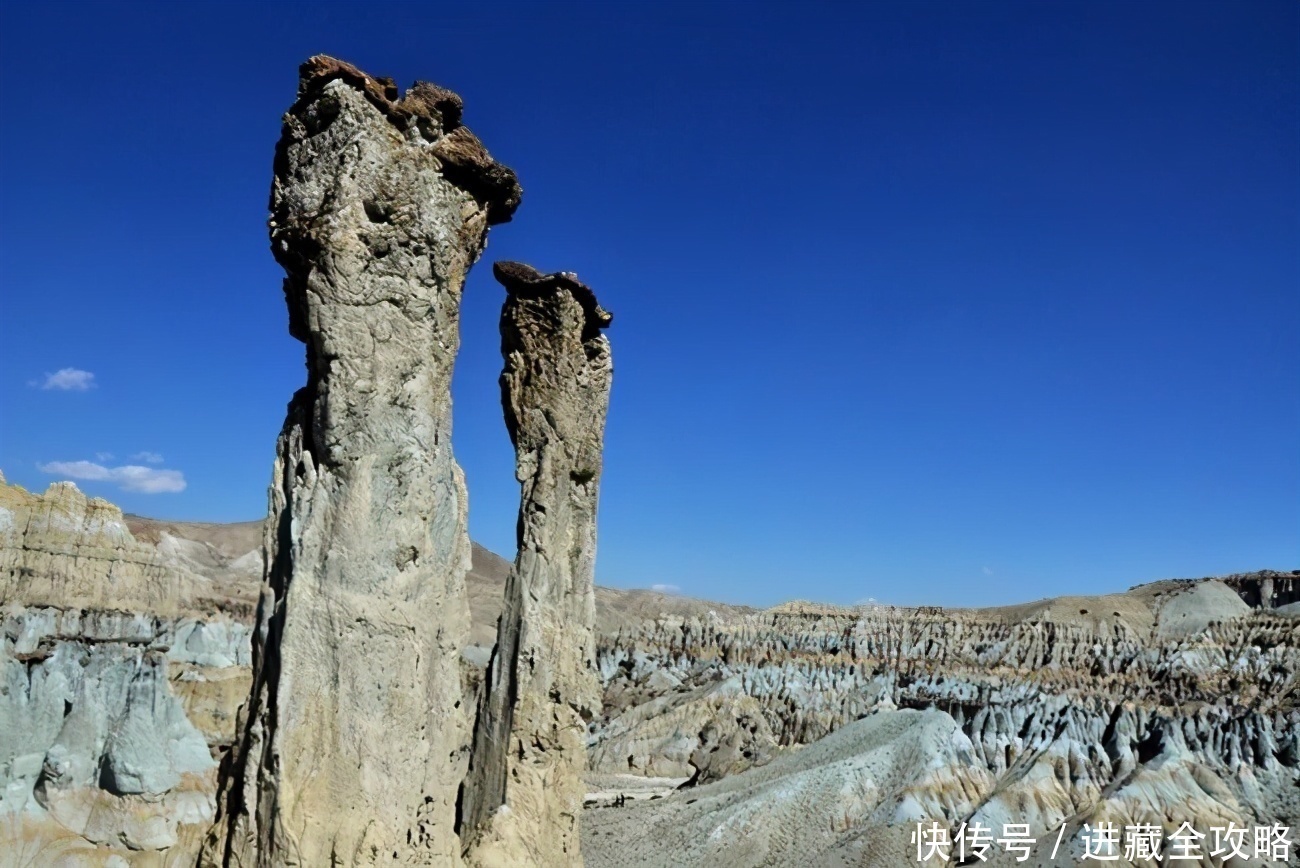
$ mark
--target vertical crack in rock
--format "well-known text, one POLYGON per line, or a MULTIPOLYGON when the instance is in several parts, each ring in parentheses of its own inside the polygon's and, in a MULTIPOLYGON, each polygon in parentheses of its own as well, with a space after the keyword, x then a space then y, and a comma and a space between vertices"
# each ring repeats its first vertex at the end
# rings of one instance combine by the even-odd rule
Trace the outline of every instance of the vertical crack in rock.
POLYGON ((291 334, 306 343, 308 381, 293 398, 279 439, 264 533, 266 569, 254 642, 254 684, 224 778, 219 821, 205 845, 202 864, 249 866, 447 865, 460 861, 454 812, 469 742, 457 657, 470 620, 463 581, 470 561, 464 480, 451 452, 450 385, 464 278, 484 247, 489 225, 509 220, 521 197, 513 172, 495 162, 460 121, 462 101, 449 91, 419 82, 400 100, 394 83, 321 55, 302 64, 297 100, 285 116, 276 152, 270 223, 272 250, 284 270, 291 334))
POLYGON ((463 833, 472 863, 482 866, 580 865, 578 820, 582 807, 586 725, 601 707, 594 657, 594 566, 598 488, 612 368, 608 339, 600 332, 612 321, 590 290, 569 273, 542 275, 525 264, 499 261, 493 271, 508 293, 501 320, 504 367, 501 382, 505 420, 516 451, 516 475, 522 486, 517 559, 507 581, 505 605, 479 711, 462 808, 463 833))

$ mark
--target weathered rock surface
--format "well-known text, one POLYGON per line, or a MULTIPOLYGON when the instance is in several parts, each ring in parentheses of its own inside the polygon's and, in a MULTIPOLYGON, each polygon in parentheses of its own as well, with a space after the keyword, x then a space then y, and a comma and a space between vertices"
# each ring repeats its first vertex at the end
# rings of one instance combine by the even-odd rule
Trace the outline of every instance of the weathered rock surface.
POLYGON ((612 370, 608 340, 601 333, 611 321, 590 290, 569 274, 542 275, 521 263, 497 263, 493 271, 508 292, 501 319, 504 370, 500 381, 507 427, 516 450, 516 478, 522 483, 517 559, 506 580, 505 603, 479 709, 463 803, 464 828, 473 862, 482 866, 580 865, 578 822, 583 804, 586 724, 600 712, 600 693, 594 661, 594 568, 598 490, 612 370))
MULTIPOLYGON (((605 684, 605 713, 592 732, 591 755, 612 771, 608 758, 640 745, 636 767, 661 775, 694 742, 707 741, 698 720, 675 726, 671 702, 715 684, 738 682, 796 764, 843 732, 898 707, 938 711, 950 718, 972 763, 952 761, 967 805, 934 813, 935 793, 927 783, 922 815, 903 797, 865 801, 843 789, 843 833, 828 842, 816 823, 763 830, 771 803, 720 801, 712 814, 694 814, 714 793, 747 791, 763 770, 738 768, 718 784, 689 789, 651 805, 589 811, 583 846, 591 865, 627 858, 640 865, 715 865, 719 850, 694 845, 678 847, 674 829, 702 822, 725 843, 738 827, 754 835, 727 865, 791 864, 771 855, 794 838, 822 864, 890 866, 906 862, 904 823, 935 820, 955 832, 962 822, 1025 823, 1049 848, 1036 850, 1032 864, 1051 865, 1050 844, 1064 826, 1067 850, 1077 857, 1084 823, 1155 823, 1171 833, 1184 821, 1203 831, 1215 826, 1300 825, 1300 624, 1271 608, 1250 608, 1246 599, 1276 600, 1277 592, 1258 594, 1256 583, 1288 574, 1256 575, 1226 581, 1160 582, 1117 595, 1063 598, 1001 609, 967 610, 820 607, 802 603, 739 618, 664 619, 601 641, 597 654, 605 684), (633 740, 629 720, 679 737, 633 740), (620 845, 630 838, 641 842, 634 858, 620 845)), ((730 726, 733 710, 720 707, 713 727, 730 726)), ((783 751, 767 767, 788 767, 783 751)))
POLYGON ((333 58, 316 57, 301 66, 298 99, 286 114, 276 156, 270 222, 273 253, 285 270, 290 333, 306 343, 308 384, 293 397, 277 448, 265 535, 267 570, 254 649, 254 686, 222 799, 223 815, 203 858, 212 865, 285 865, 456 864, 460 854, 454 808, 469 743, 458 654, 469 626, 464 580, 470 561, 464 480, 451 452, 450 380, 458 342, 459 307, 465 275, 483 249, 489 224, 508 221, 521 195, 512 172, 494 162, 461 121, 460 98, 430 84, 417 84, 401 100, 390 80, 375 79, 333 58))
MULTIPOLYGON (((630 704, 601 727, 600 738, 590 753, 588 767, 593 773, 629 773, 660 777, 686 776, 691 784, 706 783, 769 761, 777 751, 777 744, 759 701, 746 693, 739 678, 734 677, 691 689, 666 671, 651 675, 642 686, 643 699, 630 704)), ((621 694, 616 701, 620 706, 629 702, 629 697, 621 694)))
POLYGON ((870 853, 884 858, 870 863, 894 868, 911 863, 907 851, 910 822, 932 816, 961 816, 969 814, 993 785, 993 777, 975 758, 970 743, 950 716, 939 711, 882 711, 849 724, 817 743, 783 754, 765 766, 659 800, 634 803, 626 808, 590 808, 584 818, 584 844, 589 868, 636 866, 857 866, 870 853))
POLYGON ((115 505, 87 498, 72 483, 56 483, 42 496, 0 482, 0 560, 4 592, 0 622, 0 866, 57 864, 108 865, 142 864, 164 852, 192 860, 214 814, 216 759, 234 737, 234 710, 248 691, 249 628, 223 612, 239 603, 218 597, 210 580, 173 563, 158 548, 133 536, 115 505))
POLYGON ((56 482, 41 496, 7 484, 0 475, 0 606, 13 601, 79 608, 141 608, 160 613, 179 612, 202 597, 209 584, 199 576, 167 567, 155 547, 134 539, 120 509, 105 500, 87 497, 71 482, 56 482))
POLYGON ((1251 573, 1233 574, 1221 577, 1221 581, 1238 593, 1247 604, 1254 608, 1275 609, 1300 602, 1300 571, 1285 572, 1269 570, 1264 570, 1251 573))
MULTIPOLYGON (((0 536, 6 594, 0 621, 0 868, 54 864, 139 866, 192 865, 212 820, 216 797, 215 766, 235 741, 237 712, 250 693, 253 617, 261 573, 261 522, 219 524, 160 521, 119 514, 113 504, 84 497, 71 483, 58 483, 43 496, 0 485, 10 531, 0 536), (82 768, 121 767, 131 755, 148 760, 143 777, 163 793, 121 793, 117 774, 43 779, 50 761, 82 768), (50 604, 52 588, 74 600, 106 600, 108 608, 74 608, 50 604), (48 521, 28 522, 31 513, 62 515, 66 530, 52 538, 48 521), (199 771, 190 770, 199 760, 194 730, 202 737, 208 759, 199 771), (94 738, 85 738, 86 720, 96 721, 94 738)), ((469 576, 475 636, 494 636, 510 563, 475 544, 469 576)), ((649 593, 597 589, 604 624, 638 623, 640 612, 706 611, 711 604, 649 593)), ((466 708, 477 694, 469 689, 466 708)))
POLYGON ((191 722, 184 703, 169 689, 170 678, 201 671, 183 636, 204 628, 191 621, 161 622, 149 618, 53 609, 22 609, 5 613, 3 644, 4 701, 0 703, 0 811, 28 811, 39 816, 38 806, 63 827, 97 844, 123 843, 131 849, 166 849, 177 844, 177 824, 206 824, 213 816, 212 786, 216 765, 204 734, 191 722))
MULTIPOLYGON (((583 852, 589 864, 719 864, 706 840, 678 849, 677 826, 727 837, 746 829, 735 855, 813 834, 800 848, 821 855, 798 864, 896 865, 914 861, 899 800, 895 790, 923 805, 942 804, 954 788, 973 792, 967 813, 933 818, 955 829, 964 820, 1030 823, 1043 844, 1025 864, 1050 866, 1050 846, 1061 827, 1075 859, 1084 822, 1154 822, 1171 832, 1186 818, 1198 827, 1276 821, 1296 827, 1300 809, 1296 698, 1297 603, 1261 608, 1287 593, 1294 574, 1272 572, 1196 582, 1160 582, 1106 597, 1070 597, 990 610, 845 608, 792 603, 764 613, 645 592, 596 589, 597 643, 605 707, 589 738, 595 804, 633 803, 585 811, 583 852), (857 720, 884 715, 895 706, 931 709, 952 719, 955 747, 934 747, 951 772, 943 779, 917 765, 917 781, 860 798, 806 746, 828 731, 878 758, 888 741, 912 745, 911 725, 872 746, 852 735, 857 720), (837 831, 828 836, 796 811, 784 811, 767 778, 746 779, 780 761, 783 780, 798 774, 807 804, 830 805, 837 831), (645 792, 629 782, 628 771, 671 779, 644 778, 645 792)), ((248 697, 252 592, 259 535, 246 525, 200 525, 126 517, 114 544, 151 568, 113 586, 123 600, 160 599, 159 611, 49 606, 49 589, 70 575, 96 600, 118 561, 112 556, 80 559, 111 523, 85 520, 117 512, 59 484, 49 490, 73 530, 52 544, 40 521, 31 540, 10 533, 0 554, 11 569, 42 545, 46 574, 6 575, 0 667, 0 865, 191 865, 212 813, 215 784, 211 759, 202 769, 197 731, 210 757, 221 758, 235 737, 235 710, 248 697), (88 783, 74 771, 90 767, 111 769, 88 783), (136 582, 159 586, 143 598, 136 582)), ((479 636, 499 611, 509 564, 476 546, 469 582, 479 636)), ((0 488, 0 500, 49 514, 39 494, 0 488)))

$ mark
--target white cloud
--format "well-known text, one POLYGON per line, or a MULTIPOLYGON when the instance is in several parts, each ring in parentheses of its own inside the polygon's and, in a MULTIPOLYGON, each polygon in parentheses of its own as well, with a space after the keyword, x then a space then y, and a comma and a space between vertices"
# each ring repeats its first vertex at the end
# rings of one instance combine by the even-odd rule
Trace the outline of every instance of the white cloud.
POLYGON ((986 576, 990 576, 994 575, 994 571, 988 566, 984 566, 982 569, 982 573, 986 576))
POLYGON ((670 594, 675 594, 680 592, 680 587, 672 584, 664 584, 654 584, 651 586, 651 590, 661 593, 670 594))
POLYGON ((46 373, 43 380, 32 381, 31 385, 46 390, 85 391, 95 387, 95 375, 91 372, 73 368, 65 368, 53 373, 46 373))
POLYGON ((150 464, 159 464, 163 463, 164 459, 162 455, 158 453, 145 450, 131 456, 131 460, 144 462, 150 464))
POLYGON ((96 452, 95 457, 96 461, 102 463, 112 460, 114 456, 112 452, 96 452))
POLYGON ((42 472, 74 479, 112 482, 124 491, 149 494, 164 493, 178 493, 185 490, 186 482, 181 471, 133 465, 109 467, 93 462, 81 460, 69 462, 51 462, 37 465, 42 472))

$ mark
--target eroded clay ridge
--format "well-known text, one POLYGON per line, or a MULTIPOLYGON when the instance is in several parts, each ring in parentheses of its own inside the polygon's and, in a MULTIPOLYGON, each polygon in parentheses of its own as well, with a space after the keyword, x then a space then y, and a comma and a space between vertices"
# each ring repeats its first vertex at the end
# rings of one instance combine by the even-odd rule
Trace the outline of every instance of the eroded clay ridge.
POLYGON ((483 866, 580 865, 578 819, 583 805, 586 725, 600 711, 600 693, 594 658, 594 570, 597 499, 612 368, 608 339, 600 332, 612 321, 590 290, 569 273, 543 275, 522 263, 498 262, 493 272, 508 291, 501 318, 504 370, 500 379, 507 426, 516 450, 516 475, 522 486, 516 561, 507 579, 505 602, 479 712, 462 813, 472 861, 483 866))
POLYGON ((459 309, 465 276, 482 251, 489 225, 508 220, 521 195, 513 173, 493 161, 460 121, 460 98, 433 85, 417 84, 400 101, 390 80, 373 78, 333 58, 315 57, 302 66, 298 98, 284 118, 271 195, 271 246, 287 275, 284 286, 292 334, 306 343, 307 385, 293 397, 279 438, 264 532, 267 566, 254 645, 254 683, 222 789, 219 821, 204 850, 204 864, 238 866, 403 864, 458 865, 462 848, 454 827, 457 791, 465 773, 469 731, 458 660, 470 622, 464 580, 470 561, 464 480, 452 454, 450 382, 459 340, 459 309))
POLYGON ((139 542, 131 535, 120 508, 99 498, 88 498, 71 482, 54 483, 42 496, 7 484, 0 473, 0 604, 14 603, 111 608, 146 606, 156 610, 191 603, 201 582, 191 575, 174 582, 154 547, 139 542))
POLYGON ((1291 614, 1251 608, 1222 581, 1164 583, 1109 597, 1073 598, 1005 610, 951 612, 880 607, 853 613, 777 611, 735 619, 663 619, 601 642, 597 652, 605 688, 605 712, 590 755, 592 769, 716 779, 768 761, 784 746, 810 744, 880 708, 938 709, 950 714, 969 739, 978 762, 993 775, 1018 777, 1042 756, 1067 756, 1070 778, 1054 799, 1075 807, 1042 819, 1046 829, 1122 782, 1147 761, 1175 753, 1197 768, 1213 770, 1241 794, 1249 794, 1253 781, 1269 775, 1283 791, 1300 780, 1300 623, 1291 614), (697 731, 700 736, 682 744, 672 733, 697 731), (741 728, 730 722, 744 713, 751 719, 741 728))

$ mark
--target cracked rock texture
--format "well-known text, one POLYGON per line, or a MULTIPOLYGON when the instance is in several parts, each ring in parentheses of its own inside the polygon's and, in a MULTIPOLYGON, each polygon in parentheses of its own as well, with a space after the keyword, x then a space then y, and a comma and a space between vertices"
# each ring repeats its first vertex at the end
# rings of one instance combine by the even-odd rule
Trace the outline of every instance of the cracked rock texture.
POLYGON ((509 219, 521 196, 512 172, 494 161, 462 123, 460 98, 436 86, 418 83, 399 100, 396 86, 331 58, 316 56, 301 66, 298 99, 286 114, 276 153, 270 224, 273 253, 284 269, 290 333, 306 343, 307 385, 293 397, 277 447, 264 540, 268 564, 254 644, 254 684, 221 798, 222 816, 205 850, 204 863, 246 866, 453 865, 460 861, 460 842, 454 827, 457 791, 465 772, 469 733, 458 660, 470 624, 464 579, 470 563, 464 478, 452 455, 450 388, 464 278, 484 247, 488 225, 509 219))
POLYGON ((516 451, 516 476, 522 485, 517 558, 506 580, 505 604, 481 699, 463 805, 471 862, 481 866, 580 865, 578 823, 583 805, 586 723, 600 712, 600 693, 594 658, 596 512, 612 367, 608 341, 601 332, 612 318, 572 273, 544 275, 521 263, 499 262, 493 272, 508 292, 500 323, 505 367, 500 380, 506 423, 516 451))

